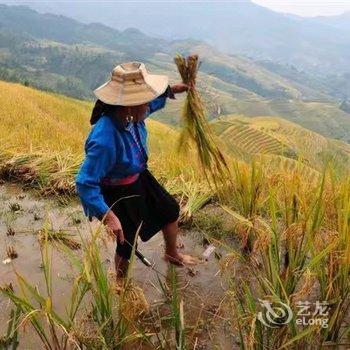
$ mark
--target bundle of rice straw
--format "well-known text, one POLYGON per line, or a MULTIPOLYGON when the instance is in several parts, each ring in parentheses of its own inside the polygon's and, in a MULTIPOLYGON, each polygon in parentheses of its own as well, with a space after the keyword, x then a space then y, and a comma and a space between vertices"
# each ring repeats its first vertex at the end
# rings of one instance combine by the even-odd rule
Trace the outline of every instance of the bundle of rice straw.
POLYGON ((207 180, 212 179, 216 187, 224 179, 228 169, 227 164, 223 155, 217 146, 214 141, 214 137, 209 124, 206 119, 204 104, 195 84, 198 70, 200 63, 197 55, 191 55, 186 58, 181 55, 177 55, 174 60, 182 79, 182 81, 190 87, 187 93, 187 97, 184 105, 182 118, 183 122, 183 127, 180 140, 180 150, 190 142, 194 143, 202 166, 207 180))

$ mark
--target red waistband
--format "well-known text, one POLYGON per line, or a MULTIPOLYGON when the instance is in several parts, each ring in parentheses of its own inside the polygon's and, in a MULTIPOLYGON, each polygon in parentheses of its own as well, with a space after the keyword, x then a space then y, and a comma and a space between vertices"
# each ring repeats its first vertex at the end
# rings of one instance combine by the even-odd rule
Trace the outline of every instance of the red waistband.
POLYGON ((139 173, 125 177, 125 178, 118 179, 108 178, 104 178, 101 180, 101 184, 106 185, 116 186, 123 185, 127 185, 133 183, 138 179, 139 175, 139 173))

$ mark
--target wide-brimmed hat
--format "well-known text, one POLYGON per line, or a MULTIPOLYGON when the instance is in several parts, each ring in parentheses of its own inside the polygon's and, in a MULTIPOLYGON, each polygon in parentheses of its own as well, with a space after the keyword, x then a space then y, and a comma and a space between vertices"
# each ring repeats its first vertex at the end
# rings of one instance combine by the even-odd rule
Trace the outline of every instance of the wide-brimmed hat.
POLYGON ((168 85, 168 77, 163 75, 155 75, 149 74, 144 64, 140 62, 129 62, 118 65, 112 71, 111 79, 101 86, 94 90, 94 94, 104 103, 112 105, 131 106, 140 105, 149 102, 165 92, 168 85))

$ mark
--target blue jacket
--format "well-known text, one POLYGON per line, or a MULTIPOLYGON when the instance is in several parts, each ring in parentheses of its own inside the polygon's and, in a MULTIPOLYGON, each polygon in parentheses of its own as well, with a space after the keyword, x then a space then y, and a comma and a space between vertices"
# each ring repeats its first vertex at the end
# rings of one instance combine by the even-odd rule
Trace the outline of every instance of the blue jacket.
MULTIPOLYGON (((105 202, 100 189, 100 182, 102 178, 106 177, 114 179, 120 179, 143 171, 147 166, 147 132, 144 120, 137 123, 129 123, 125 128, 117 119, 103 114, 92 128, 85 142, 85 158, 76 177, 76 188, 84 209, 85 215, 89 217, 95 217, 100 218, 110 209, 105 202), (137 143, 141 141, 141 145, 137 143)), ((167 95, 164 94, 149 103, 148 115, 164 107, 166 101, 167 95)))

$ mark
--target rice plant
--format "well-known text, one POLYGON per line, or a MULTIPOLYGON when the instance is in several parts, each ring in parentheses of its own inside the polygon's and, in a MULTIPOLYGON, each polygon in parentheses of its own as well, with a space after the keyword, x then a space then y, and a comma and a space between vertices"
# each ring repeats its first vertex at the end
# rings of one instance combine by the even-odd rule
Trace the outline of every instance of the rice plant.
MULTIPOLYGON (((238 335, 241 349, 269 349, 293 347, 302 348, 320 347, 327 344, 341 345, 349 329, 344 323, 349 315, 350 289, 349 270, 349 246, 350 242, 349 229, 349 179, 340 180, 329 175, 329 171, 325 170, 322 177, 316 187, 304 182, 298 173, 278 179, 272 177, 273 187, 260 178, 261 185, 270 187, 262 191, 267 194, 264 207, 258 207, 253 218, 249 216, 250 210, 245 211, 247 218, 228 208, 227 210, 243 230, 250 232, 253 244, 251 254, 243 259, 243 265, 246 267, 244 277, 235 276, 236 281, 230 278, 230 287, 228 295, 234 314, 239 318, 234 328, 238 335), (327 328, 320 324, 300 326, 296 321, 298 303, 306 298, 324 303, 329 307, 327 328), (284 324, 272 329, 259 322, 258 316, 262 309, 258 299, 268 300, 272 303, 287 305, 293 312, 293 318, 288 324, 284 324)), ((252 208, 251 204, 240 206, 241 201, 235 201, 237 209, 252 208)), ((244 186, 247 190, 251 186, 244 186)))
MULTIPOLYGON (((16 350, 17 349, 19 345, 18 336, 18 332, 19 322, 21 314, 21 311, 19 307, 15 307, 11 309, 8 321, 7 330, 6 334, 1 337, 0 338, 0 349, 16 350)), ((6 289, 12 289, 12 286, 7 286, 3 288, 6 289)))
POLYGON ((225 178, 226 178, 228 167, 224 156, 215 142, 213 133, 211 131, 210 126, 206 120, 204 106, 201 98, 195 86, 199 65, 199 60, 197 55, 190 56, 186 58, 178 54, 174 59, 183 82, 189 86, 186 100, 183 109, 183 130, 180 139, 180 149, 188 146, 190 142, 194 143, 203 170, 208 178, 217 185, 225 178))
POLYGON ((76 342, 70 335, 74 322, 74 318, 83 296, 87 291, 87 285, 85 280, 78 278, 75 282, 72 290, 70 312, 66 315, 59 315, 55 308, 55 304, 52 280, 52 261, 51 252, 48 246, 46 238, 41 250, 41 255, 45 286, 45 291, 40 291, 37 286, 32 284, 18 272, 16 272, 18 289, 18 293, 14 288, 2 287, 0 292, 10 299, 17 309, 20 311, 21 315, 19 326, 30 324, 32 328, 38 337, 44 349, 51 350, 62 350, 69 349, 71 344, 76 344, 76 342))
POLYGON ((180 215, 179 221, 182 223, 188 222, 197 211, 201 209, 213 199, 213 194, 209 187, 202 183, 198 183, 194 181, 188 182, 180 176, 181 184, 181 191, 179 188, 178 193, 181 193, 181 197, 179 201, 181 210, 180 215))
POLYGON ((332 245, 332 248, 327 255, 322 256, 313 267, 319 283, 320 293, 321 300, 325 301, 329 307, 329 324, 327 328, 323 330, 321 334, 323 341, 339 344, 350 329, 347 323, 350 307, 350 283, 349 279, 350 267, 350 179, 339 184, 333 181, 331 185, 331 189, 325 205, 333 209, 330 215, 326 213, 329 221, 327 227, 318 232, 319 237, 314 241, 313 260, 317 256, 317 252, 325 246, 332 245))
POLYGON ((38 231, 37 234, 38 239, 40 243, 47 242, 45 241, 52 242, 57 242, 63 244, 71 249, 76 250, 81 248, 81 244, 75 239, 75 235, 71 233, 67 232, 63 230, 55 230, 52 228, 44 227, 44 228, 38 231))
POLYGON ((178 285, 175 267, 172 264, 171 269, 171 274, 172 296, 171 307, 173 319, 173 326, 175 331, 176 349, 179 350, 186 350, 185 334, 184 317, 184 304, 179 294, 178 285))
POLYGON ((170 321, 171 328, 165 327, 158 336, 162 349, 175 348, 178 350, 183 350, 187 349, 186 338, 186 333, 184 317, 184 302, 179 290, 176 268, 172 264, 168 272, 168 277, 166 282, 163 282, 160 278, 159 274, 157 273, 158 282, 164 297, 166 305, 168 305, 170 313, 167 317, 163 318, 163 321, 170 321), (174 335, 174 339, 169 339, 168 335, 169 331, 174 335), (168 282, 170 286, 166 283, 168 282))

